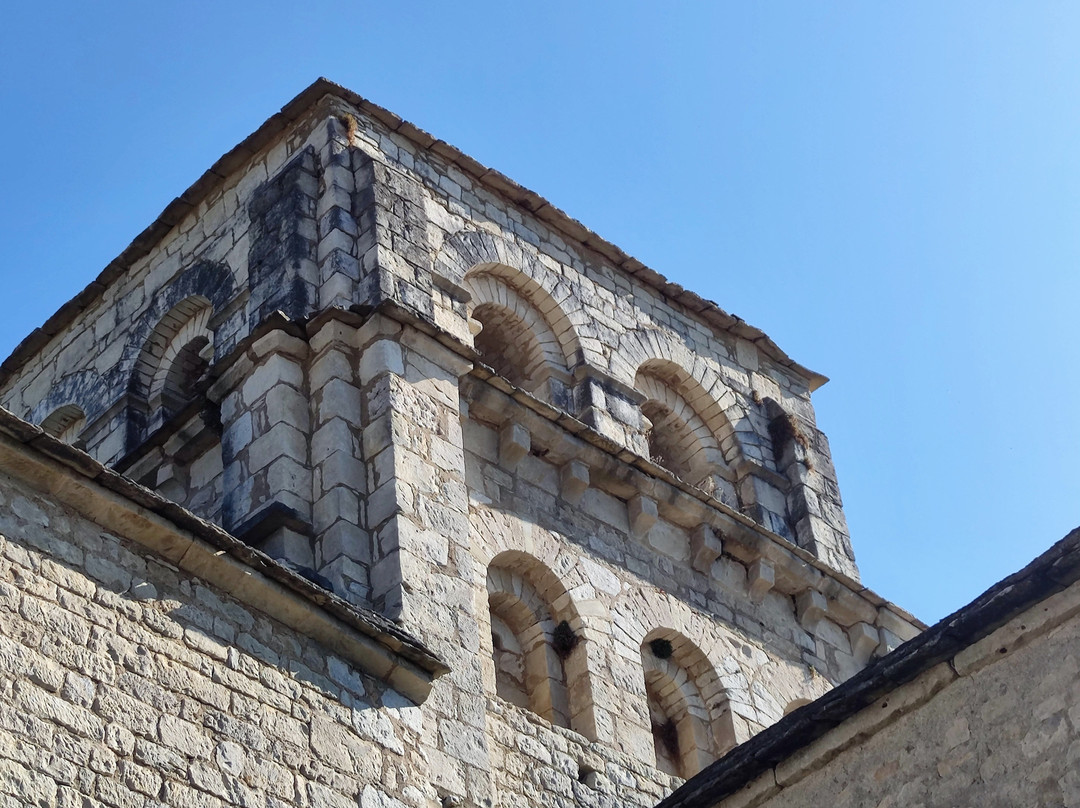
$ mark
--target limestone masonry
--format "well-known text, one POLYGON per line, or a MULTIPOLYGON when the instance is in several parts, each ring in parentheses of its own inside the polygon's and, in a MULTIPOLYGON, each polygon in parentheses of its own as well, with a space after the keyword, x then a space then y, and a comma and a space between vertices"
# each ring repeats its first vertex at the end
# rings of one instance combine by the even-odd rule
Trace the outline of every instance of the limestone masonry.
POLYGON ((512 181, 341 87, 320 79, 210 169, 87 288, 23 342, 0 370, 0 496, 0 806, 411 806, 651 806, 731 750, 848 679, 926 627, 860 584, 826 438, 816 426, 810 395, 825 379, 793 361, 757 329, 669 282, 512 181))

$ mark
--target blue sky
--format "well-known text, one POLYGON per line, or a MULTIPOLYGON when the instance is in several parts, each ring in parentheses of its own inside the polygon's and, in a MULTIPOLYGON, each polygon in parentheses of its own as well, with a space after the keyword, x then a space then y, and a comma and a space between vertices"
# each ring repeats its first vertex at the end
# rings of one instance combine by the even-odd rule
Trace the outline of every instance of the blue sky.
POLYGON ((1070 3, 873 3, 807 2, 287 3, 21 3, 6 9, 0 36, 0 264, 4 285, 0 355, 86 284, 210 164, 320 74, 348 86, 525 184, 652 267, 764 329, 795 358, 833 380, 815 395, 819 423, 829 435, 864 583, 928 621, 937 620, 1032 558, 1080 522, 1080 417, 1080 329, 1075 312, 1080 292, 1080 6, 1070 3))

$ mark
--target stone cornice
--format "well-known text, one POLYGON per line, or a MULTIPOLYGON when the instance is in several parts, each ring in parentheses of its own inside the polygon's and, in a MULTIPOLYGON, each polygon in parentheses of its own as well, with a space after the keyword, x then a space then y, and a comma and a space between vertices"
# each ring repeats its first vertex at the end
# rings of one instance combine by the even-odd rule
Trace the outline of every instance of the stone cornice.
POLYGON ((85 453, 64 444, 0 408, 0 469, 36 488, 112 532, 153 551, 181 569, 216 586, 241 601, 320 643, 364 672, 382 680, 417 704, 424 701, 434 680, 449 670, 443 661, 397 625, 374 612, 350 604, 216 526, 98 463, 85 453))

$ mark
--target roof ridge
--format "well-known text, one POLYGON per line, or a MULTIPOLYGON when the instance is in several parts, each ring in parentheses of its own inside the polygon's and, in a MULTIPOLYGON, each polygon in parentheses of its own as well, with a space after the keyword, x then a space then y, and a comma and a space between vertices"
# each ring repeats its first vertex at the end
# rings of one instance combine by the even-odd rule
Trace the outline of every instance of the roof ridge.
POLYGON ((389 110, 324 77, 318 78, 212 165, 194 183, 170 203, 98 276, 21 341, 0 365, 0 387, 6 384, 12 376, 141 258, 145 256, 215 188, 293 122, 300 118, 326 95, 336 96, 365 112, 390 129, 443 158, 491 190, 526 208, 537 218, 587 248, 598 252, 625 272, 690 310, 715 328, 755 343, 772 360, 804 377, 812 393, 829 379, 796 362, 762 331, 716 304, 673 282, 602 237, 542 197, 494 169, 485 166, 457 148, 437 138, 389 110))

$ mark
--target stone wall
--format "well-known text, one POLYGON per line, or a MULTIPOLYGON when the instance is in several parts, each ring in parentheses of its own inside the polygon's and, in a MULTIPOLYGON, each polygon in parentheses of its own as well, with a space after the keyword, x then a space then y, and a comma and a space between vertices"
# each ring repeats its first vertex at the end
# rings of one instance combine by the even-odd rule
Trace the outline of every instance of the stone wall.
MULTIPOLYGON (((163 237, 139 240, 91 286, 51 340, 40 336, 3 381, 2 404, 33 423, 51 422, 92 454, 239 532, 269 505, 286 509, 309 530, 315 501, 308 458, 293 456, 302 469, 253 470, 243 450, 276 424, 252 422, 246 413, 264 402, 229 399, 248 380, 213 386, 271 317, 282 316, 298 324, 330 308, 400 306, 472 350, 475 331, 481 360, 498 366, 542 400, 574 416, 610 440, 702 489, 850 577, 857 575, 826 439, 815 425, 809 391, 822 379, 791 361, 758 331, 686 294, 643 267, 611 261, 597 238, 566 217, 545 218, 508 196, 513 184, 449 148, 432 148, 430 137, 390 131, 383 116, 364 113, 344 90, 302 110, 282 134, 270 127, 255 149, 241 148, 222 177, 212 172, 184 195, 194 200, 163 237), (520 335, 522 357, 498 356, 517 340, 520 335), (208 452, 201 468, 188 467, 208 452)), ((310 415, 288 425, 310 442, 310 415)), ((266 357, 253 356, 247 370, 256 373, 266 357)), ((308 395, 310 380, 300 376, 297 391, 308 395)))
POLYGON ((1080 805, 1080 781, 1075 764, 1080 753, 1080 585, 1075 585, 1039 603, 988 636, 871 705, 722 802, 714 803, 719 808, 759 806, 883 806, 899 804, 934 806, 975 805, 1080 805))
MULTIPOLYGON (((366 807, 382 805, 379 788, 412 806, 445 796, 480 804, 650 804, 674 784, 919 631, 918 623, 859 584, 826 440, 815 425, 809 392, 822 379, 789 359, 761 333, 626 260, 611 258, 615 249, 495 174, 343 91, 335 90, 265 127, 184 196, 189 208, 124 254, 54 333, 6 368, 1 401, 107 464, 210 520, 355 607, 370 608, 426 644, 449 668, 420 709, 403 708, 375 682, 340 672, 325 634, 310 642, 300 621, 279 627, 203 584, 139 553, 69 514, 34 526, 17 520, 4 547, 22 549, 13 631, 35 626, 29 597, 65 606, 55 583, 34 583, 55 551, 101 622, 151 661, 130 671, 102 633, 86 635, 145 716, 147 703, 167 718, 126 731, 163 748, 162 721, 187 720, 195 739, 157 791, 241 782, 248 769, 228 769, 241 752, 260 764, 276 747, 254 705, 288 711, 309 750, 281 752, 300 804, 334 804, 311 795, 312 781, 366 807), (205 703, 154 678, 179 664, 207 678, 205 703), (252 751, 220 751, 225 725, 254 739, 252 751), (132 640, 149 620, 154 642, 132 640), (205 723, 208 705, 228 717, 205 723), (363 776, 348 775, 353 751, 363 776)), ((92 681, 93 699, 75 706, 102 722, 119 720, 95 700, 118 679, 92 681)), ((50 634, 42 625, 29 639, 43 658, 50 634)), ((41 685, 30 681, 7 694, 23 710, 20 693, 41 685)), ((124 766, 91 775, 94 789, 124 766)), ((87 459, 73 452, 63 460, 81 469, 87 459)), ((46 694, 65 700, 62 682, 46 694)))
POLYGON ((0 795, 0 804, 16 806, 266 805, 373 806, 432 806, 440 804, 431 783, 416 775, 427 767, 420 748, 423 725, 420 709, 381 682, 358 673, 331 650, 269 618, 4 475, 0 479, 0 795))
MULTIPOLYGON (((111 532, 10 474, 0 474, 0 793, 0 804, 16 806, 285 805, 438 808, 443 806, 650 805, 677 782, 605 743, 562 729, 489 695, 476 695, 454 675, 439 679, 421 706, 357 667, 336 647, 345 637, 324 643, 283 623, 116 532, 111 532)), ((3 440, 6 465, 35 469, 36 478, 92 507, 172 548, 179 544, 180 532, 166 523, 141 520, 138 506, 72 484, 77 473, 3 440)))

